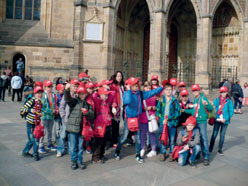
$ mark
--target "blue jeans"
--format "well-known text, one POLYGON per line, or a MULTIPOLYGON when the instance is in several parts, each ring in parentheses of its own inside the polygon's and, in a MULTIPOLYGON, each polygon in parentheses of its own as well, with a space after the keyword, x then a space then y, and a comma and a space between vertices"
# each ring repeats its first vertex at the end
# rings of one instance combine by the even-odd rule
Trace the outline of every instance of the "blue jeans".
POLYGON ((26 125, 26 130, 28 139, 28 143, 27 141, 25 148, 23 149, 23 153, 28 153, 33 146, 33 155, 36 156, 38 155, 39 141, 39 140, 34 137, 33 132, 35 127, 36 126, 28 123, 26 125))
MULTIPOLYGON (((168 131, 169 145, 170 149, 169 154, 171 154, 174 148, 175 144, 175 140, 177 129, 176 127, 168 127, 168 131)), ((163 144, 160 144, 160 153, 162 154, 166 154, 167 146, 163 144)), ((163 131, 163 125, 160 125, 159 133, 160 135, 160 137, 163 131)))
POLYGON ((239 107, 238 108, 241 109, 242 107, 242 100, 241 102, 238 98, 234 98, 234 109, 236 109, 237 108, 237 104, 239 104, 239 107))
MULTIPOLYGON (((115 152, 119 154, 121 150, 121 148, 127 138, 129 132, 128 128, 127 121, 128 120, 124 119, 124 124, 123 133, 119 140, 119 143, 118 144, 115 152)), ((136 148, 136 154, 140 154, 141 145, 140 144, 140 130, 136 131, 138 132, 134 132, 136 143, 135 142, 136 148)))
POLYGON ((5 100, 5 96, 6 88, 0 88, 0 100, 4 101, 5 100))
POLYGON ((209 150, 210 151, 212 151, 214 147, 216 137, 217 137, 219 130, 220 128, 220 136, 219 145, 218 149, 221 150, 222 150, 224 142, 226 130, 227 130, 228 124, 224 124, 219 122, 216 122, 214 125, 213 131, 210 143, 209 150))
POLYGON ((81 138, 81 134, 80 132, 78 133, 69 133, 69 139, 70 147, 69 145, 70 151, 71 161, 73 162, 77 162, 81 164, 82 164, 83 160, 83 149, 84 151, 83 146, 83 139, 81 138))
POLYGON ((209 159, 209 149, 208 142, 207 127, 207 123, 197 123, 197 128, 199 129, 200 137, 201 147, 204 160, 205 159, 209 159))
POLYGON ((60 135, 62 131, 62 122, 61 118, 58 118, 54 120, 54 134, 56 142, 59 143, 60 137, 60 135))
POLYGON ((193 150, 193 151, 192 155, 189 157, 190 154, 190 150, 188 150, 184 152, 179 154, 178 163, 178 165, 183 166, 187 163, 188 156, 189 158, 190 163, 191 162, 194 162, 197 156, 200 152, 201 148, 200 145, 195 145, 192 150, 193 150))
POLYGON ((67 135, 66 128, 65 124, 62 124, 60 134, 59 140, 58 138, 57 153, 59 153, 64 154, 65 148, 65 139, 67 135))

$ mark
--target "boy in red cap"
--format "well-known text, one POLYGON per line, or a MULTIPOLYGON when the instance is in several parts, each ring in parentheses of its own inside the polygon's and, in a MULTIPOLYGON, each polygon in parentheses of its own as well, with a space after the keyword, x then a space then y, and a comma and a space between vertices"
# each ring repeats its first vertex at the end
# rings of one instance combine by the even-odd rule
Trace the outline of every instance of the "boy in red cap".
POLYGON ((23 150, 22 155, 25 157, 34 157, 34 160, 37 161, 39 160, 38 147, 39 149, 39 140, 35 138, 35 137, 33 134, 35 127, 40 124, 42 113, 41 114, 42 107, 42 103, 41 101, 43 94, 44 91, 42 87, 37 86, 37 87, 34 88, 34 97, 33 97, 25 103, 22 110, 21 111, 21 116, 22 114, 25 118, 26 122, 26 128, 28 140, 24 149, 23 150), (29 152, 32 147, 33 145, 33 154, 30 154, 29 152))
MULTIPOLYGON (((44 93, 42 99, 42 113, 43 115, 41 119, 42 119, 42 125, 44 126, 45 130, 45 134, 47 134, 48 148, 51 151, 56 151, 56 147, 52 144, 52 132, 54 123, 55 115, 58 114, 58 106, 56 100, 56 96, 53 92, 53 82, 49 80, 45 80, 43 84, 44 88, 44 93)), ((39 153, 46 153, 46 151, 44 145, 44 137, 41 137, 40 140, 39 149, 39 153)))
MULTIPOLYGON (((181 89, 180 94, 180 98, 179 103, 181 107, 181 110, 184 111, 185 109, 189 109, 193 107, 193 105, 189 98, 189 93, 187 89, 181 89)), ((181 127, 183 123, 185 123, 187 118, 190 116, 191 116, 191 115, 184 112, 182 112, 179 118, 178 128, 180 128, 181 127)))
POLYGON ((201 147, 204 160, 204 165, 207 166, 210 164, 209 159, 209 149, 208 142, 207 127, 208 113, 206 112, 211 112, 213 111, 213 107, 205 96, 201 93, 200 92, 201 87, 197 84, 195 84, 191 86, 191 90, 192 90, 194 96, 193 107, 192 109, 184 109, 185 113, 191 114, 192 116, 196 117, 197 121, 197 123, 196 127, 199 129, 201 141, 201 147))
POLYGON ((95 137, 93 146, 93 150, 92 159, 93 163, 104 163, 104 155, 105 151, 106 141, 109 136, 109 134, 108 133, 112 131, 111 125, 112 123, 111 106, 114 107, 118 106, 113 102, 113 101, 115 97, 115 92, 113 91, 108 91, 108 89, 104 87, 102 87, 98 89, 98 93, 94 93, 93 96, 96 108, 96 118, 94 122, 94 127, 95 137))
POLYGON ((173 152, 173 159, 174 159, 178 158, 178 163, 180 166, 184 166, 187 162, 187 160, 189 161, 189 165, 195 167, 196 167, 195 162, 196 158, 200 152, 201 149, 199 143, 200 145, 200 140, 199 133, 196 127, 196 118, 192 116, 190 116, 183 125, 183 126, 187 126, 185 128, 181 130, 178 136, 177 143, 178 146, 176 146, 174 151, 173 152))
MULTIPOLYGON (((123 101, 123 102, 126 107, 125 106, 126 116, 127 120, 129 120, 129 126, 133 119, 134 118, 137 122, 138 127, 139 127, 139 118, 142 113, 142 104, 143 100, 145 100, 158 94, 163 90, 163 86, 156 89, 149 91, 140 91, 140 83, 138 78, 137 78, 132 77, 128 79, 126 89, 127 87, 127 91, 124 92, 123 101)), ((140 141, 140 132, 139 128, 134 128, 136 129, 134 130, 133 131, 135 136, 136 146, 136 159, 139 163, 143 163, 144 161, 142 157, 141 159, 140 152, 141 148, 140 141)), ((122 144, 118 144, 116 149, 115 156, 116 159, 120 159, 120 152, 122 144)), ((128 130, 131 130, 130 126, 128 130)))
POLYGON ((232 117, 234 113, 234 108, 232 100, 229 98, 228 93, 228 88, 224 86, 220 88, 219 93, 220 91, 220 96, 215 99, 214 102, 215 111, 216 115, 216 119, 213 130, 212 136, 210 142, 209 150, 211 153, 214 147, 215 140, 218 134, 220 128, 220 137, 218 149, 218 153, 221 155, 225 155, 224 154, 222 150, 224 142, 225 136, 226 131, 232 117))
POLYGON ((78 97, 72 98, 70 92, 70 88, 71 84, 67 83, 65 87, 64 98, 65 98, 65 102, 69 105, 70 109, 70 113, 67 124, 66 129, 66 130, 69 134, 69 144, 71 160, 71 167, 73 170, 78 168, 78 166, 82 169, 86 169, 86 165, 83 162, 83 144, 84 138, 83 140, 82 132, 84 124, 82 124, 88 122, 92 123, 95 115, 91 105, 87 103, 86 99, 87 95, 87 92, 85 87, 81 86, 78 87, 77 90, 78 97))

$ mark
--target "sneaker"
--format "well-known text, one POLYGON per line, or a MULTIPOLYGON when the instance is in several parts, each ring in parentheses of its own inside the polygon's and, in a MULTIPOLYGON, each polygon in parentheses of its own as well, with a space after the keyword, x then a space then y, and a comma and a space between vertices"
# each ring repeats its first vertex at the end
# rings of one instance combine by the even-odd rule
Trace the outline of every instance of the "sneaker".
POLYGON ((56 157, 58 158, 62 157, 62 153, 61 152, 57 152, 56 157))
POLYGON ((38 151, 38 152, 42 154, 47 153, 47 152, 44 147, 40 147, 38 151))
POLYGON ((156 151, 152 151, 154 150, 150 151, 147 155, 148 158, 155 157, 157 155, 156 151))
POLYGON ((114 156, 115 160, 120 160, 121 159, 119 154, 117 153, 115 153, 114 156))
POLYGON ((40 159, 38 155, 35 155, 34 158, 35 161, 39 161, 40 159))
POLYGON ((222 156, 224 156, 224 154, 222 150, 218 150, 218 154, 222 156))
POLYGON ((49 144, 51 145, 48 145, 48 148, 49 150, 55 152, 53 151, 57 151, 57 147, 53 146, 53 144, 49 144))
POLYGON ((210 163, 208 159, 204 159, 204 163, 203 161, 204 166, 209 166, 210 163))
POLYGON ((141 155, 136 155, 136 161, 139 163, 144 163, 144 159, 139 156, 141 155))
POLYGON ((196 164, 193 162, 189 161, 189 165, 193 168, 197 168, 196 164))
POLYGON ((140 152, 140 156, 143 157, 144 157, 145 153, 145 149, 142 149, 140 152))
POLYGON ((78 166, 76 162, 72 162, 71 165, 71 169, 75 170, 76 168, 77 170, 78 166))
POLYGON ((161 161, 165 161, 166 159, 166 155, 164 154, 160 154, 159 157, 160 162, 161 161))
POLYGON ((23 152, 22 155, 24 157, 28 157, 33 158, 33 155, 28 152, 26 153, 23 152))
POLYGON ((86 169, 87 166, 85 165, 87 164, 81 163, 79 165, 80 170, 81 169, 86 169))

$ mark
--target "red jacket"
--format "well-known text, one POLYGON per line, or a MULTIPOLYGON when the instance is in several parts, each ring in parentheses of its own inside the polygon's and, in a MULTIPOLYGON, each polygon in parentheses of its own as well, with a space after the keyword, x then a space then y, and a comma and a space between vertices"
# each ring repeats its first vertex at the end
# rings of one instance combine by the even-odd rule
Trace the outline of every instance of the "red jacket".
POLYGON ((115 92, 114 100, 112 101, 118 105, 116 106, 117 112, 117 117, 121 116, 120 115, 120 109, 121 101, 122 101, 124 100, 121 100, 120 91, 121 90, 123 94, 124 92, 124 87, 120 88, 120 86, 116 84, 113 83, 110 87, 110 91, 111 90, 115 92))

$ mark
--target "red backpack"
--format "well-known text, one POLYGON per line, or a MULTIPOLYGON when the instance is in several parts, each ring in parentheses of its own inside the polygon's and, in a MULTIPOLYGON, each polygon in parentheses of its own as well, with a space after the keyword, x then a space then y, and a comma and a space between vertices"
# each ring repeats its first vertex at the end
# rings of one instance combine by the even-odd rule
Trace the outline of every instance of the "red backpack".
POLYGON ((94 136, 94 132, 92 128, 90 123, 87 121, 85 115, 83 118, 83 129, 81 134, 84 138, 85 141, 90 141, 92 137, 93 138, 94 136))

